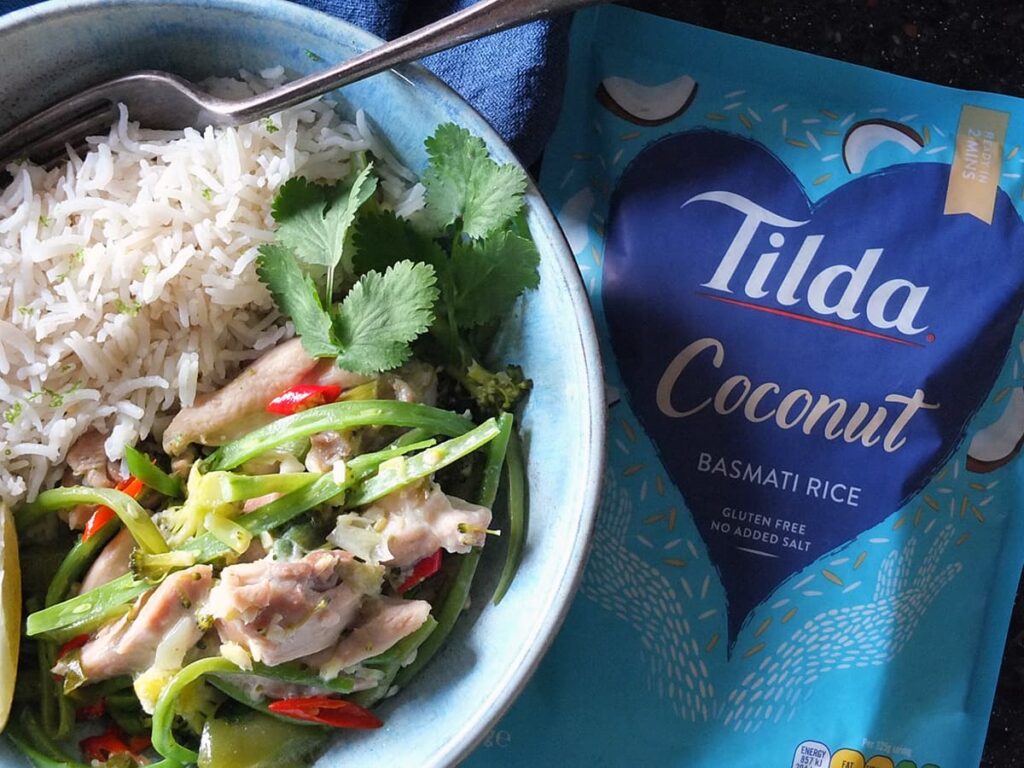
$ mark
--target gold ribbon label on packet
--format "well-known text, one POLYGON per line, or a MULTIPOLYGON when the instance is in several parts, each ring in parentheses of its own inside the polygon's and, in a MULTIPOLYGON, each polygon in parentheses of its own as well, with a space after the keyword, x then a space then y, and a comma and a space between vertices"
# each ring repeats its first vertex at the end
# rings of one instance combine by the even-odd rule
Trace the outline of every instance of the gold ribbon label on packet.
POLYGON ((1009 118, 1008 113, 966 105, 962 108, 957 132, 954 157, 949 179, 944 211, 946 215, 967 213, 991 225, 1001 170, 1003 150, 1009 118))

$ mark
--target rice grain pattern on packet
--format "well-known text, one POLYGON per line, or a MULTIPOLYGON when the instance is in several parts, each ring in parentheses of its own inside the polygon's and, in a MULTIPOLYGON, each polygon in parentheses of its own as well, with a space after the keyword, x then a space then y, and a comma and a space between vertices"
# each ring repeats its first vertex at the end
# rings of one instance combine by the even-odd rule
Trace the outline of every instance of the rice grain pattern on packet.
POLYGON ((577 17, 567 102, 544 168, 542 187, 560 218, 588 288, 603 339, 611 397, 606 496, 581 596, 536 681, 502 723, 512 746, 483 752, 486 765, 559 765, 559 749, 571 743, 574 764, 711 767, 942 768, 977 765, 1024 548, 1018 451, 1024 439, 1024 203, 1019 146, 1024 143, 1024 102, 995 95, 958 92, 714 33, 620 8, 601 8, 577 17))

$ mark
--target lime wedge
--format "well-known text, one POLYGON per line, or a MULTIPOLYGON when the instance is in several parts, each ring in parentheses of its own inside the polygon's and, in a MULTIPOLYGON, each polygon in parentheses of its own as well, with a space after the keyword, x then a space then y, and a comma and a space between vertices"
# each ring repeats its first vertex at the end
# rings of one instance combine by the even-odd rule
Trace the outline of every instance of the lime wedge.
POLYGON ((21 580, 17 536, 12 513, 7 505, 0 503, 0 732, 7 723, 14 692, 19 648, 21 616, 21 580))

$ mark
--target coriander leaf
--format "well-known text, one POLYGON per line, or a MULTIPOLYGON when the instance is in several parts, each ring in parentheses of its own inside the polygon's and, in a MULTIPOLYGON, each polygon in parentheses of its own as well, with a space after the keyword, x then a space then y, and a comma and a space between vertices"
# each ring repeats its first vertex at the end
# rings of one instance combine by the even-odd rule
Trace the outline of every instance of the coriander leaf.
MULTIPOLYGON (((372 162, 364 166, 356 175, 347 190, 335 195, 325 216, 325 223, 329 231, 335 255, 334 260, 328 263, 328 286, 334 286, 334 271, 344 253, 346 237, 359 209, 376 191, 378 182, 377 177, 373 175, 373 166, 372 162)), ((345 266, 351 271, 351 262, 345 266)))
POLYGON ((281 244, 292 249, 299 260, 307 264, 334 269, 341 259, 346 235, 358 209, 376 191, 377 179, 372 174, 372 163, 358 173, 350 185, 341 184, 331 187, 314 184, 301 177, 292 178, 280 188, 273 204, 272 213, 278 225, 277 238, 281 244))
POLYGON ((429 328, 434 319, 433 307, 438 297, 435 272, 429 264, 400 261, 382 273, 371 270, 362 276, 335 310, 334 327, 342 349, 336 360, 340 368, 359 373, 373 373, 392 369, 407 361, 411 355, 410 343, 429 328))
POLYGON ((533 241, 507 232, 501 232, 483 240, 455 243, 452 250, 451 281, 454 297, 448 297, 458 326, 466 328, 481 325, 501 317, 510 311, 516 299, 526 290, 539 286, 539 254, 533 241))
POLYGON ((382 272, 399 261, 406 260, 430 264, 439 275, 447 263, 447 256, 438 244, 429 237, 417 231, 409 221, 399 217, 394 212, 383 210, 373 210, 362 213, 356 221, 353 237, 354 248, 353 269, 357 275, 372 270, 382 272))
POLYGON ((324 309, 312 279, 303 272, 293 252, 287 246, 275 245, 261 245, 257 262, 257 272, 260 279, 268 288, 279 310, 291 319, 307 353, 315 358, 336 356, 339 347, 333 337, 330 317, 324 309))
POLYGON ((450 123, 439 126, 434 135, 425 141, 430 163, 421 177, 426 189, 426 216, 433 225, 442 230, 461 219, 463 233, 472 238, 481 238, 500 228, 516 215, 522 207, 527 181, 526 175, 517 166, 510 164, 500 166, 491 159, 483 140, 470 134, 468 130, 450 123))
POLYGON ((293 251, 298 260, 307 264, 326 266, 330 249, 329 236, 324 223, 324 210, 327 202, 326 189, 301 177, 295 177, 287 181, 278 191, 272 206, 272 214, 278 225, 277 236, 279 243, 293 251))

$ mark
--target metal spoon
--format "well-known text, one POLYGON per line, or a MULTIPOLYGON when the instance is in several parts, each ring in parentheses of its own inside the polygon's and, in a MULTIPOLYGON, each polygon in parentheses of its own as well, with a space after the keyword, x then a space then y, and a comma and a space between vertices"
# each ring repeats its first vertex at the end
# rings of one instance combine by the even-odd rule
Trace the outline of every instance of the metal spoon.
POLYGON ((250 122, 398 65, 540 18, 608 0, 481 0, 470 7, 350 59, 325 71, 315 73, 246 99, 228 100, 208 95, 190 81, 163 71, 140 71, 101 83, 47 108, 0 135, 0 169, 15 159, 27 158, 44 164, 63 153, 67 145, 78 147, 86 137, 105 131, 116 119, 118 102, 125 104, 132 119, 149 128, 179 130, 187 127, 232 126, 250 122))

